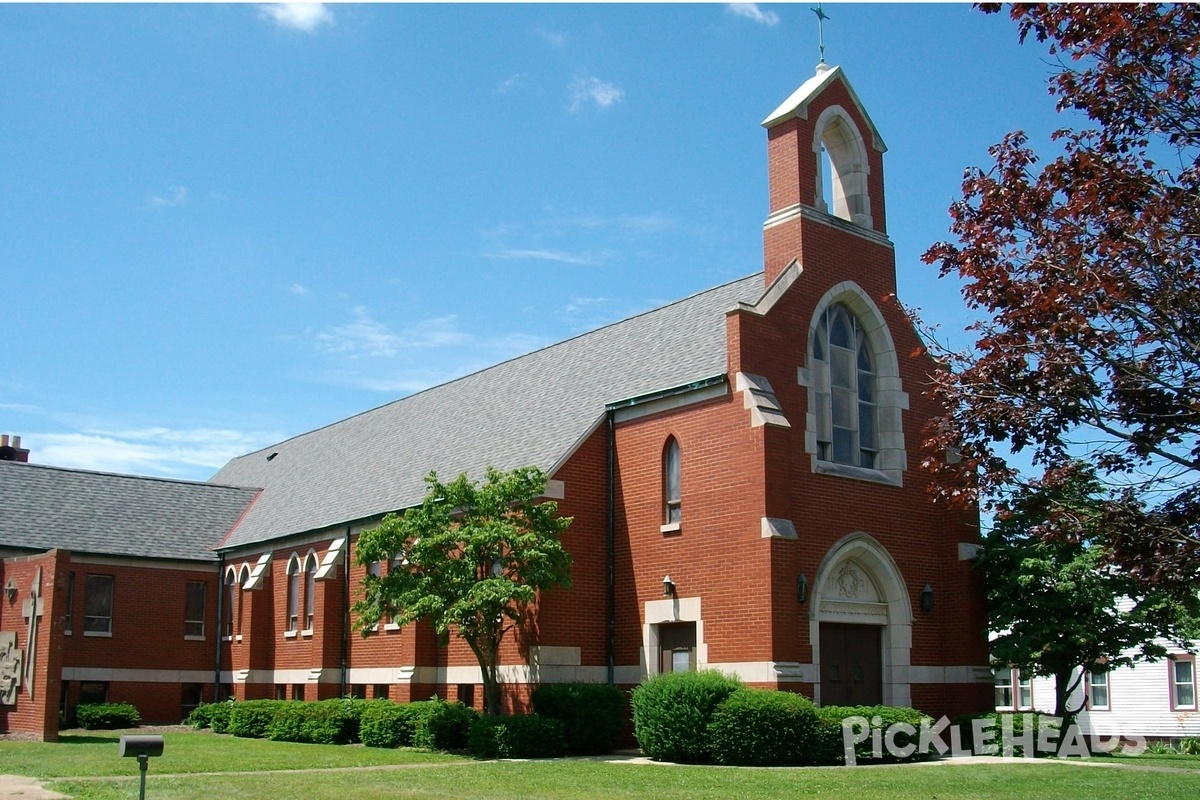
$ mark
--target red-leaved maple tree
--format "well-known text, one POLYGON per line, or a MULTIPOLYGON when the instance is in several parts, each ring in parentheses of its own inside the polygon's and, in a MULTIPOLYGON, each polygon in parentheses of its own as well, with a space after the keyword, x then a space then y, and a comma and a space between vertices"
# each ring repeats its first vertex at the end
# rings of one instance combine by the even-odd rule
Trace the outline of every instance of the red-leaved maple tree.
MULTIPOLYGON (((971 327, 974 343, 965 351, 930 344, 941 365, 930 389, 948 411, 929 428, 925 464, 941 497, 1005 511, 1005 498, 1030 481, 1009 454, 1027 455, 1041 474, 1032 477, 1043 487, 1065 484, 1083 470, 1100 476, 1108 494, 1103 505, 1112 561, 1146 584, 1194 592, 1200 573, 1200 88, 1196 61, 1200 50, 1200 5, 1055 4, 1011 6, 1022 43, 1031 38, 1048 45, 1060 68, 1049 84, 1059 110, 1072 124, 1054 133, 1058 154, 1043 163, 1017 131, 989 150, 995 165, 966 172, 962 198, 951 207, 953 241, 932 245, 923 260, 963 280, 963 297, 983 320, 971 327)), ((1071 537, 1079 532, 1069 515, 1052 523, 1049 535, 1071 537)), ((1000 6, 984 4, 981 10, 994 14, 1000 6)))

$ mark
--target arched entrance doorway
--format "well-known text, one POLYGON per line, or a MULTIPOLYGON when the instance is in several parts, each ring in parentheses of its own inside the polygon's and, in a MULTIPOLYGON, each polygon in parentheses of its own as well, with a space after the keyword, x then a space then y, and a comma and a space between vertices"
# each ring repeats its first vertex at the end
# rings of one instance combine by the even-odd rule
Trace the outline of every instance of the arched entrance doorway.
POLYGON ((911 608, 901 575, 891 555, 869 534, 857 532, 842 539, 830 549, 817 573, 811 606, 810 637, 813 647, 813 659, 820 677, 814 694, 819 705, 911 705, 911 695, 908 679, 910 659, 912 620, 911 608))

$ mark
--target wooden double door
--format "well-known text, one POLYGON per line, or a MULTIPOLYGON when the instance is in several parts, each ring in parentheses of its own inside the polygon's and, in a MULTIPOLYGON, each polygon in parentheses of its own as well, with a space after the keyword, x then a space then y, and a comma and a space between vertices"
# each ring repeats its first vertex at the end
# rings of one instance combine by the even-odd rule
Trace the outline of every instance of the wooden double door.
POLYGON ((882 626, 821 622, 820 627, 820 667, 821 705, 882 705, 882 626))

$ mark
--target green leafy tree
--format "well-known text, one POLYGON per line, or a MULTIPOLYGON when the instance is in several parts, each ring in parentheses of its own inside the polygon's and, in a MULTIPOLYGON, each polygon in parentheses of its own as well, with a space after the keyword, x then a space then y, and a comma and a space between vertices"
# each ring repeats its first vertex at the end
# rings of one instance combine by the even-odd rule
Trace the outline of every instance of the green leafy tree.
POLYGON ((363 583, 363 597, 354 607, 363 636, 385 616, 401 626, 427 620, 445 643, 452 633, 464 639, 481 666, 487 713, 497 715, 500 707, 499 659, 501 642, 509 630, 521 623, 540 592, 555 586, 569 587, 571 560, 560 539, 572 520, 558 515, 555 501, 537 502, 545 491, 546 475, 537 468, 520 468, 506 473, 489 467, 483 484, 475 484, 464 474, 444 485, 433 472, 425 479, 429 490, 423 502, 400 515, 388 514, 377 528, 361 533, 355 552, 360 566, 383 561, 393 565, 379 575, 366 574, 363 583))
POLYGON ((986 570, 990 628, 993 632, 992 653, 995 660, 1017 667, 1026 674, 1053 677, 1056 681, 1055 715, 1063 718, 1063 731, 1072 723, 1082 706, 1069 706, 1069 699, 1089 671, 1104 672, 1142 660, 1153 660, 1166 656, 1163 638, 1186 644, 1193 634, 1197 602, 1181 602, 1163 589, 1146 589, 1128 574, 1107 564, 1101 486, 1085 467, 1078 466, 1067 477, 1019 490, 983 541, 978 563, 986 570), (1044 536, 1047 527, 1057 528, 1055 536, 1044 536))

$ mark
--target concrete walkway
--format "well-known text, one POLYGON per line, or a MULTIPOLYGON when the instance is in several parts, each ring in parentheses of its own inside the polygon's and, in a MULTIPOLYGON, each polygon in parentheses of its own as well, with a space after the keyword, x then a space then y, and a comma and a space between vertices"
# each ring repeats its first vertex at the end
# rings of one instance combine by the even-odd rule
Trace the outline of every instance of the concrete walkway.
POLYGON ((0 798, 7 800, 11 798, 20 798, 24 800, 64 800, 68 796, 46 790, 38 780, 21 776, 5 775, 0 775, 0 798))

